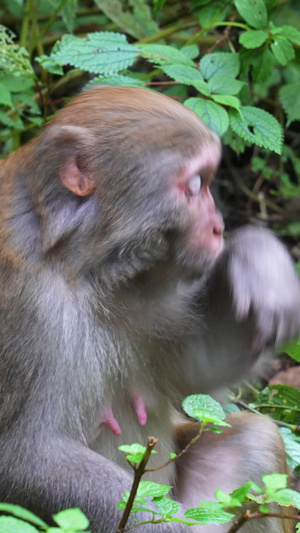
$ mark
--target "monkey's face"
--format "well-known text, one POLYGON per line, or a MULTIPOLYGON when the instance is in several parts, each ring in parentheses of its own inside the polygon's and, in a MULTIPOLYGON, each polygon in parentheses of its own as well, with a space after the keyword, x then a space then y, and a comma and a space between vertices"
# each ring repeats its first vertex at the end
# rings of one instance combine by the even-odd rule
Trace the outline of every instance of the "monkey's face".
POLYGON ((76 251, 78 247, 78 233, 85 249, 82 253, 86 266, 90 256, 96 266, 109 258, 115 262, 130 264, 133 272, 147 270, 162 262, 166 265, 185 267, 188 273, 198 272, 216 259, 222 249, 223 239, 223 220, 217 211, 208 187, 220 160, 220 141, 192 111, 166 97, 150 91, 134 88, 96 88, 81 95, 70 103, 52 122, 34 148, 32 175, 38 177, 29 183, 33 196, 40 202, 37 206, 43 227, 43 248, 47 253, 56 247, 58 242, 68 241, 76 251), (58 227, 58 206, 64 223, 58 227), (57 185, 57 196, 61 199, 59 206, 53 190, 57 185), (51 158, 52 166, 43 163, 51 158), (50 203, 54 198, 55 208, 50 203), (53 226, 57 231, 53 237, 53 226))
POLYGON ((219 211, 217 211, 210 190, 210 184, 216 170, 220 155, 220 150, 218 144, 210 144, 195 157, 190 159, 180 170, 175 181, 175 192, 181 205, 181 209, 185 214, 185 221, 184 228, 178 242, 177 248, 181 261, 193 263, 201 263, 214 260, 218 256, 222 249, 223 245, 223 232, 224 226, 222 217, 219 211))

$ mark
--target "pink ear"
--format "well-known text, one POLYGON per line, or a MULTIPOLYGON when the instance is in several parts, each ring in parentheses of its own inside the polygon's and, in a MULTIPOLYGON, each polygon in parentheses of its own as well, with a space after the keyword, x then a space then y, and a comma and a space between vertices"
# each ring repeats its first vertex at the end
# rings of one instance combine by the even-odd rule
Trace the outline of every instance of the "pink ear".
POLYGON ((89 179, 89 177, 80 170, 77 165, 73 158, 69 158, 63 165, 62 169, 60 171, 60 178, 63 185, 72 192, 77 195, 82 197, 87 196, 93 193, 95 189, 95 184, 93 180, 89 179))

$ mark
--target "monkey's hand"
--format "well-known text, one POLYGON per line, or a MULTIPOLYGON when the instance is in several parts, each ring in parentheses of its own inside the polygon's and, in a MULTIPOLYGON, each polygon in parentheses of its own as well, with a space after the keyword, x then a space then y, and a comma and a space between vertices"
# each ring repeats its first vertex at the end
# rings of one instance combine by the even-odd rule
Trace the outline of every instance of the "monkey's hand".
POLYGON ((242 323, 252 314, 257 330, 253 343, 252 352, 258 352, 267 343, 281 344, 288 341, 296 339, 300 332, 300 287, 299 278, 292 261, 287 251, 280 241, 270 232, 261 228, 247 226, 235 232, 226 244, 222 260, 227 264, 230 288, 236 320, 242 323))

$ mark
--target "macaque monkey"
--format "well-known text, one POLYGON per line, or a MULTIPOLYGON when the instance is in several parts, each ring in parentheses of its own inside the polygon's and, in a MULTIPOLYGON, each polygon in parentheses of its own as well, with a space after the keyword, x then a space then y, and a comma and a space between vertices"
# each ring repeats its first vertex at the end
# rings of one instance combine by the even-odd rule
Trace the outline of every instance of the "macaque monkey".
MULTIPOLYGON (((88 516, 94 533, 114 533, 121 516, 116 504, 132 484, 132 473, 117 446, 134 442, 146 443, 149 434, 159 438, 157 453, 149 466, 161 465, 190 433, 190 425, 175 431, 173 413, 189 393, 210 393, 245 376, 266 344, 276 345, 295 338, 300 330, 300 286, 293 263, 283 245, 266 229, 247 227, 237 231, 223 244, 223 220, 215 206, 209 188, 220 159, 220 141, 192 111, 164 96, 137 88, 100 87, 76 97, 48 124, 41 135, 9 157, 1 166, 0 337, 1 346, 0 401, 0 500, 21 504, 48 519, 60 509, 79 506, 88 516)), ((285 469, 283 446, 273 423, 261 417, 242 414, 232 418, 232 428, 219 435, 206 434, 178 464, 153 474, 154 480, 171 484, 183 510, 205 499, 212 499, 216 488, 230 491, 248 480, 259 481, 262 474, 285 469)), ((288 520, 266 519, 243 526, 242 532, 290 532, 288 520)), ((176 523, 142 526, 143 533, 183 533, 191 529, 176 523)), ((223 533, 228 530, 228 526, 193 526, 195 532, 223 533)), ((140 520, 150 518, 141 513, 140 520)))

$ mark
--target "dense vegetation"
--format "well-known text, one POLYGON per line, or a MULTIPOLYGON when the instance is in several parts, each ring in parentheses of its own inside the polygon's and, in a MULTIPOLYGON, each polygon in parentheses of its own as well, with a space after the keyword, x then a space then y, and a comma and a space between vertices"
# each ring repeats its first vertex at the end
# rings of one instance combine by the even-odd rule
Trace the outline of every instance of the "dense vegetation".
MULTIPOLYGON (((284 238, 296 260, 300 260, 300 13, 299 1, 275 0, 185 0, 89 0, 3 0, 0 4, 0 139, 3 156, 17 148, 39 132, 40 128, 71 96, 96 84, 131 85, 157 90, 177 99, 197 113, 205 123, 223 138, 224 155, 214 192, 229 229, 250 221, 268 226, 284 238)), ((297 472, 300 468, 300 391, 288 385, 273 385, 262 390, 248 384, 245 392, 233 391, 226 413, 243 408, 268 414, 278 422, 285 442, 290 466, 297 472)), ((213 514, 220 516, 222 507, 226 522, 228 510, 248 498, 253 487, 248 486, 232 498, 219 494, 219 509, 211 507, 206 519, 211 523, 213 514)), ((36 531, 34 525, 17 525, 22 517, 43 530, 46 525, 21 510, 14 509, 15 518, 3 515, 9 528, 9 520, 14 520, 14 531, 36 531)), ((265 504, 276 491, 285 490, 285 479, 265 479, 265 494, 259 502, 262 512, 267 512, 265 504)), ((57 518, 57 524, 65 531, 81 530, 87 526, 84 517, 66 515, 57 518)), ((161 515, 172 515, 176 510, 164 499, 158 506, 161 515)), ((284 348, 295 361, 300 361, 300 343, 284 348)), ((166 489, 144 488, 144 495, 165 498, 166 489)), ((139 449, 136 453, 139 461, 147 449, 139 449)), ((13 509, 0 507, 6 515, 13 509)))

